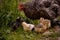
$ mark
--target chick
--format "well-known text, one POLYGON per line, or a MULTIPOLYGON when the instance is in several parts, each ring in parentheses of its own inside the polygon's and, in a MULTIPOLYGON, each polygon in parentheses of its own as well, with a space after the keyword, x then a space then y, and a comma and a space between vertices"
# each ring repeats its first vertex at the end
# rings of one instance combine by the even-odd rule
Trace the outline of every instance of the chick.
POLYGON ((22 22, 22 24, 24 31, 31 31, 35 26, 36 25, 30 24, 25 23, 27 22, 22 22))
POLYGON ((35 27, 35 31, 41 33, 39 32, 44 32, 51 26, 50 21, 50 20, 42 18, 40 18, 40 23, 36 26, 35 27))
POLYGON ((43 23, 43 28, 45 29, 49 29, 47 28, 51 27, 51 25, 50 20, 45 19, 43 23))
POLYGON ((15 31, 21 24, 24 20, 20 17, 19 17, 14 21, 13 21, 9 24, 12 29, 12 31, 15 31))
POLYGON ((40 26, 36 25, 38 26, 35 26, 34 31, 35 29, 35 32, 39 33, 43 33, 44 31, 44 29, 40 26))
POLYGON ((51 24, 50 20, 42 18, 40 18, 40 24, 42 24, 42 27, 45 29, 49 28, 51 25, 51 24))

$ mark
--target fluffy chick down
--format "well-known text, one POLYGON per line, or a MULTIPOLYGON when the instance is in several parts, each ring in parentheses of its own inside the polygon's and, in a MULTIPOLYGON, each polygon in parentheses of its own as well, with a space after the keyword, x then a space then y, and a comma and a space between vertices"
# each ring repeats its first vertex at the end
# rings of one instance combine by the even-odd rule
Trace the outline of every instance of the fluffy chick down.
POLYGON ((36 26, 35 27, 35 31, 41 33, 39 32, 44 32, 51 27, 51 25, 50 20, 42 18, 40 18, 40 23, 36 26))
POLYGON ((25 23, 27 22, 22 22, 22 24, 24 31, 31 31, 35 26, 36 25, 30 24, 25 23))

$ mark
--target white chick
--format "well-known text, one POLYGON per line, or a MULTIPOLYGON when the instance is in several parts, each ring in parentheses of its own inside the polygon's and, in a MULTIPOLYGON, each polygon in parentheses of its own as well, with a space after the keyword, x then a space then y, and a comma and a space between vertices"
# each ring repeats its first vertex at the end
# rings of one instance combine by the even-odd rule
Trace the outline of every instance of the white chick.
POLYGON ((32 24, 27 24, 26 22, 22 22, 22 24, 24 31, 31 31, 35 26, 32 24))

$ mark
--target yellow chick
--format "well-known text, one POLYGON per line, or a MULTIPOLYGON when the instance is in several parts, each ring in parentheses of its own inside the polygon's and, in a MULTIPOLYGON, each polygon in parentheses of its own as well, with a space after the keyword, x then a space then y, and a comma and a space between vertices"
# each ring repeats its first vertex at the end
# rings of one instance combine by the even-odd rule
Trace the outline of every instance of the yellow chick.
POLYGON ((35 31, 40 33, 41 32, 45 32, 51 25, 50 20, 42 18, 40 18, 40 23, 36 26, 35 27, 35 31))
POLYGON ((46 19, 45 19, 43 23, 42 22, 44 30, 45 29, 49 29, 47 28, 51 27, 51 25, 50 20, 46 19))
POLYGON ((49 28, 50 26, 51 28, 51 24, 50 20, 42 18, 40 18, 40 24, 42 24, 42 27, 45 29, 49 28))
POLYGON ((44 29, 43 28, 35 27, 34 30, 35 28, 35 32, 39 33, 43 33, 44 31, 44 29))

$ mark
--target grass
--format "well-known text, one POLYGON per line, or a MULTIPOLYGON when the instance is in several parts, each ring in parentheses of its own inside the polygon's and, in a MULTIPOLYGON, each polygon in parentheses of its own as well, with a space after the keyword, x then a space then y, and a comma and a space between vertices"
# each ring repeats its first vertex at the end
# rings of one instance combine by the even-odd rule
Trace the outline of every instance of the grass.
POLYGON ((33 31, 29 32, 25 32, 22 27, 21 25, 16 31, 11 31, 11 29, 12 28, 8 27, 3 28, 3 26, 0 30, 0 40, 38 40, 43 39, 48 37, 49 39, 49 37, 54 38, 60 37, 60 34, 57 34, 55 33, 51 35, 46 36, 48 35, 42 35, 41 33, 37 33, 33 31))

